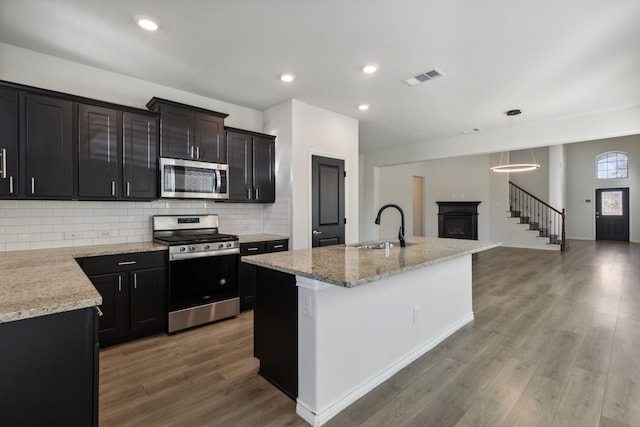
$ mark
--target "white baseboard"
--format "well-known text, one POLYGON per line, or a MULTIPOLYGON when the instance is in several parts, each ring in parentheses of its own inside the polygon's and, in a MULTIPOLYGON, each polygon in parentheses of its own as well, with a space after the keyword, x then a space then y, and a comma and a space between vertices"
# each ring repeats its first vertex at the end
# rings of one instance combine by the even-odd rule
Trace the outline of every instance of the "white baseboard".
POLYGON ((324 424, 344 409, 375 388, 443 341, 462 327, 474 319, 474 314, 471 312, 452 324, 440 334, 428 342, 419 347, 376 375, 371 378, 361 385, 333 403, 321 413, 317 413, 313 411, 303 402, 298 397, 296 408, 296 413, 307 422, 314 427, 318 427, 324 424))

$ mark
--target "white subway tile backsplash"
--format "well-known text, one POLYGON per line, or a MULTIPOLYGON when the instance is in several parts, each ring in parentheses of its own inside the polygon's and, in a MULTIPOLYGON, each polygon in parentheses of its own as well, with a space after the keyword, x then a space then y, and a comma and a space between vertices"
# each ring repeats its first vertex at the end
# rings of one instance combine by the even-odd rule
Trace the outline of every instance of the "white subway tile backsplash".
POLYGON ((219 214, 221 232, 233 234, 255 234, 264 233, 289 235, 289 200, 279 200, 273 204, 215 203, 211 201, 175 200, 161 200, 150 202, 121 202, 0 200, 0 251, 25 250, 39 248, 80 246, 95 244, 152 241, 152 216, 167 214, 219 214))

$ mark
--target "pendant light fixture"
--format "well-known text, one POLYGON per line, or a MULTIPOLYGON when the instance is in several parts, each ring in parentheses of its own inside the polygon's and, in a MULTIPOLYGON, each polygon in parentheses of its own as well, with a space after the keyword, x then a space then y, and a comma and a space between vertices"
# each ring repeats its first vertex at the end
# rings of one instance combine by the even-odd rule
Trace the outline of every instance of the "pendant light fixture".
MULTIPOLYGON (((491 167, 489 171, 506 173, 515 172, 520 172, 534 170, 540 168, 540 166, 535 160, 532 150, 530 150, 532 161, 531 163, 524 163, 512 164, 509 162, 503 165, 503 160, 505 151, 502 152, 500 158, 499 165, 491 167)), ((506 147, 506 152, 509 153, 509 139, 512 129, 514 116, 521 115, 521 110, 517 109, 506 111, 508 118, 508 123, 506 135, 507 144, 506 147)), ((521 120, 519 121, 526 138, 526 132, 521 120)))

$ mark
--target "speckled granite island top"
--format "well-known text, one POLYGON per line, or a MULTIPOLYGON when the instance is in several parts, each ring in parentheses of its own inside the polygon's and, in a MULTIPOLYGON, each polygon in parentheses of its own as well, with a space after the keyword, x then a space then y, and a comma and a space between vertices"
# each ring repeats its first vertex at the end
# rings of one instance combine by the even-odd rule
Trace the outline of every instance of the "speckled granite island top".
POLYGON ((69 248, 6 252, 0 254, 0 323, 4 323, 24 319, 101 305, 102 298, 75 260, 75 258, 159 250, 166 250, 165 246, 147 242, 136 243, 88 246, 69 248))
POLYGON ((395 241, 387 257, 383 249, 361 249, 348 245, 339 245, 242 257, 242 261, 248 263, 345 287, 354 287, 395 275, 422 268, 457 257, 487 250, 500 245, 494 242, 454 239, 447 239, 424 237, 412 237, 407 239, 408 247, 400 248, 395 241))

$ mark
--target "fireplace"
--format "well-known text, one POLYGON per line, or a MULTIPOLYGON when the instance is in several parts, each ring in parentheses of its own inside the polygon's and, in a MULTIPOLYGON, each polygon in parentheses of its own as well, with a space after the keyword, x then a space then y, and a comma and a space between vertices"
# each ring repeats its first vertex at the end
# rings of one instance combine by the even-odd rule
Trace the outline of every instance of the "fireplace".
POLYGON ((450 238, 478 240, 478 231, 477 218, 478 216, 477 207, 481 202, 443 202, 437 202, 439 207, 438 218, 438 236, 442 238, 450 238))

